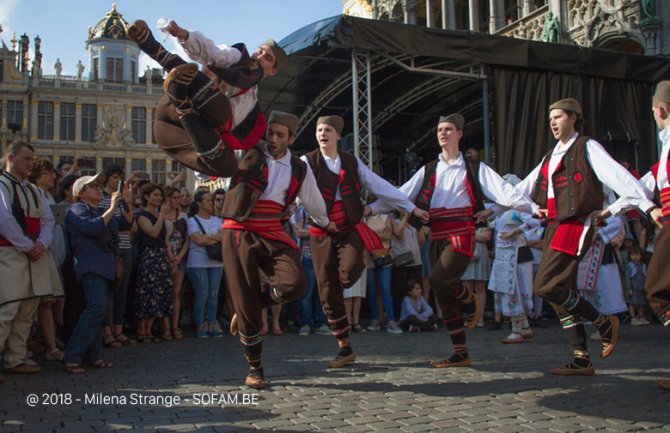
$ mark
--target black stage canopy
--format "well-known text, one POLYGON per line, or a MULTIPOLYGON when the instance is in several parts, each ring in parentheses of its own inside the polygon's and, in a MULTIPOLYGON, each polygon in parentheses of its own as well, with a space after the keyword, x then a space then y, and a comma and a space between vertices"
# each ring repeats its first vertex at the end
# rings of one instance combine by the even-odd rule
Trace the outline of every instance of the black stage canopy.
POLYGON ((670 78, 670 63, 668 59, 573 46, 537 42, 465 31, 437 29, 338 15, 309 25, 279 41, 289 54, 289 62, 277 75, 262 81, 259 94, 265 112, 275 109, 295 113, 304 121, 293 149, 299 153, 316 148, 314 136, 316 116, 337 113, 346 119, 344 134, 352 131, 352 52, 368 52, 370 56, 370 83, 372 130, 380 151, 379 168, 387 178, 403 181, 412 165, 412 152, 427 162, 438 154, 435 136, 438 116, 459 111, 466 117, 464 145, 484 149, 484 138, 490 129, 492 165, 502 173, 510 171, 524 177, 554 142, 548 129, 547 107, 554 100, 569 96, 580 99, 584 105, 585 133, 599 139, 616 158, 639 159, 640 169, 646 169, 656 156, 656 131, 650 108, 654 82, 670 78))

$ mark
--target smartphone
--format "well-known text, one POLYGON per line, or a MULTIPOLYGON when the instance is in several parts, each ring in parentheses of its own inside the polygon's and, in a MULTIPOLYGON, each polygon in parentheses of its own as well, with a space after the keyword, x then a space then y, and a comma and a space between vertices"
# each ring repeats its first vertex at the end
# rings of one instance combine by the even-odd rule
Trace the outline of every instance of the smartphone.
POLYGON ((118 184, 117 191, 117 192, 122 193, 123 193, 124 187, 124 180, 120 180, 118 184))

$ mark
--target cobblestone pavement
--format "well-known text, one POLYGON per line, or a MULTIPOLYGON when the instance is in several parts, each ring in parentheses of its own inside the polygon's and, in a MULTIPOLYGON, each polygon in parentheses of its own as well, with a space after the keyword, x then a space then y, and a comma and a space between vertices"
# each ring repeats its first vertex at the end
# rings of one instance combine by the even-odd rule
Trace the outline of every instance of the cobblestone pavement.
MULTIPOLYGON (((241 385, 246 369, 238 339, 227 336, 218 340, 187 338, 181 341, 150 343, 103 352, 105 357, 115 363, 112 370, 89 370, 83 375, 66 375, 58 362, 40 362, 45 371, 35 376, 5 375, 5 383, 0 386, 0 433, 13 432, 167 431, 240 432, 254 431, 403 432, 489 432, 670 431, 670 392, 659 389, 655 379, 670 376, 670 334, 660 326, 639 327, 623 326, 620 344, 614 356, 606 360, 594 358, 598 374, 593 377, 556 377, 546 374, 547 368, 568 362, 567 340, 556 324, 546 329, 537 329, 535 338, 521 345, 502 345, 498 341, 507 331, 468 331, 473 368, 429 369, 429 360, 447 357, 451 347, 444 329, 434 333, 393 335, 382 332, 353 335, 358 361, 348 369, 326 370, 325 363, 335 354, 336 345, 333 337, 314 335, 302 338, 293 333, 278 337, 268 336, 264 341, 265 370, 273 388, 255 393, 241 385), (32 393, 37 396, 36 402, 27 403, 32 393), (111 404, 101 401, 103 397, 115 399, 111 404)), ((597 352, 598 342, 590 342, 593 352, 597 352)))

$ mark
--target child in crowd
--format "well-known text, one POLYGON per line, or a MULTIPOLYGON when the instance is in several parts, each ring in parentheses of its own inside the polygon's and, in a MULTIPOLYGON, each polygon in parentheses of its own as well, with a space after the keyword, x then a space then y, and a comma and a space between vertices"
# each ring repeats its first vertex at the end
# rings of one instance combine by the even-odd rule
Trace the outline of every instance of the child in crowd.
POLYGON ((635 245, 630 248, 629 253, 630 261, 626 267, 626 277, 628 289, 627 294, 627 301, 631 318, 631 326, 647 325, 650 323, 645 317, 644 312, 644 307, 646 304, 644 290, 647 272, 645 263, 643 261, 644 254, 640 246, 635 245))
POLYGON ((403 300, 401 307, 400 320, 400 327, 405 331, 409 332, 432 331, 436 330, 438 319, 433 310, 422 295, 422 288, 420 283, 416 280, 412 279, 408 279, 406 283, 406 287, 408 294, 403 300))

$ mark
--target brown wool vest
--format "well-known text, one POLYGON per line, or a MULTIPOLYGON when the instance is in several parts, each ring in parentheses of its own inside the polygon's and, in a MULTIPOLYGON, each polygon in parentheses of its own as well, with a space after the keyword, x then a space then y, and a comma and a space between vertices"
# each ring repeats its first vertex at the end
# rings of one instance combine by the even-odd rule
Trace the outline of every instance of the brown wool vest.
MULTIPOLYGON (((238 171, 231 181, 231 185, 225 196, 222 212, 222 218, 227 218, 242 222, 249 217, 259 198, 268 186, 268 170, 263 149, 257 145, 248 150, 238 164, 238 171)), ((285 206, 295 201, 306 174, 307 165, 292 153, 291 158, 291 168, 292 172, 290 185, 285 206)))
MULTIPOLYGON (((586 143, 591 137, 580 136, 573 144, 563 157, 556 171, 552 174, 552 178, 557 215, 555 220, 560 221, 571 218, 588 216, 593 211, 602 209, 603 203, 603 187, 588 161, 586 151, 586 143)), ((548 197, 547 191, 548 183, 544 173, 547 170, 541 169, 532 191, 531 199, 542 208, 546 208, 548 197)), ((543 167, 548 164, 553 152, 552 148, 542 160, 543 167)))
POLYGON ((321 192, 329 215, 335 202, 336 192, 339 185, 346 216, 346 220, 349 225, 354 225, 360 222, 363 216, 364 207, 361 201, 360 194, 361 188, 358 173, 358 163, 355 157, 349 153, 338 151, 338 154, 341 160, 341 169, 345 171, 342 182, 340 184, 340 175, 332 172, 328 167, 319 149, 310 152, 305 155, 314 173, 318 187, 321 192))

